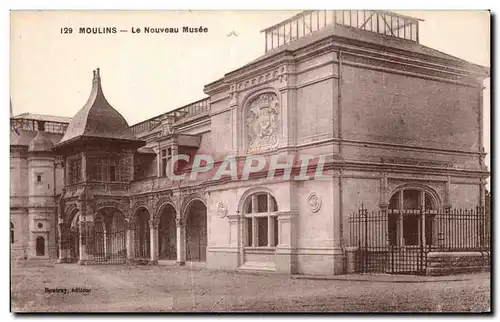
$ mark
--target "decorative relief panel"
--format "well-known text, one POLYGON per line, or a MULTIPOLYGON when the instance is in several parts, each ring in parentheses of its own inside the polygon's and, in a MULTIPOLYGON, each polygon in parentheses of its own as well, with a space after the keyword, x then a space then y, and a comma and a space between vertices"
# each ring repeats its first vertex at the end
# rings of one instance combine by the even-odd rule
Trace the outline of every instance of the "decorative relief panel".
POLYGON ((422 166, 431 167, 450 168, 454 168, 454 164, 451 162, 440 161, 430 160, 425 160, 405 158, 389 157, 382 157, 381 160, 382 163, 399 164, 403 165, 422 166))
POLYGON ((260 152, 276 148, 278 141, 279 115, 279 101, 277 95, 273 93, 263 93, 252 99, 248 104, 246 108, 245 120, 247 141, 247 152, 260 152))
POLYGON ((290 66, 286 65, 266 72, 249 79, 236 83, 230 86, 230 91, 231 93, 249 89, 258 85, 277 80, 282 83, 288 81, 288 75, 290 72, 290 66))

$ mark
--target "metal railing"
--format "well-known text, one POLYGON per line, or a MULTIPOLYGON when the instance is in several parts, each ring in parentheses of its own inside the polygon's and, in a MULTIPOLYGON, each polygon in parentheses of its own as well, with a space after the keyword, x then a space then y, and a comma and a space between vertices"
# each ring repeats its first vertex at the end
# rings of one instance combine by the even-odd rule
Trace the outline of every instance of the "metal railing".
POLYGON ((394 209, 369 211, 363 207, 349 216, 349 246, 358 248, 357 272, 411 273, 421 273, 425 271, 427 263, 426 257, 429 252, 489 252, 491 247, 490 240, 490 224, 489 215, 485 213, 484 207, 478 207, 471 209, 458 209, 450 208, 434 210, 422 209, 398 210, 394 209))
POLYGON ((165 118, 172 117, 174 122, 187 118, 203 114, 210 111, 210 102, 209 98, 204 98, 174 110, 157 116, 131 126, 131 129, 134 134, 138 134, 150 131, 159 126, 165 118))
POLYGON ((277 48, 331 25, 341 25, 346 26, 413 41, 418 42, 419 40, 418 24, 421 19, 405 16, 390 12, 378 10, 309 10, 301 13, 280 23, 260 31, 265 33, 265 50, 266 52, 277 48))
POLYGON ((22 130, 25 131, 42 131, 51 133, 64 134, 69 124, 69 123, 58 122, 37 120, 33 119, 17 118, 10 118, 11 130, 16 131, 22 130))

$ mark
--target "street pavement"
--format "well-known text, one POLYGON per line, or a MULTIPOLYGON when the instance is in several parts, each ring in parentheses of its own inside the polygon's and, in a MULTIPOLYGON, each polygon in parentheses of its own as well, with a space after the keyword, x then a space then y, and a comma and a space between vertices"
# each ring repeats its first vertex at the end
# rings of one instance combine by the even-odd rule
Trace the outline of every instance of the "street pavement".
POLYGON ((201 268, 164 266, 93 265, 61 264, 45 261, 13 261, 11 263, 11 308, 13 312, 488 312, 490 308, 490 272, 439 277, 398 276, 382 275, 354 275, 314 277, 215 271, 201 268))

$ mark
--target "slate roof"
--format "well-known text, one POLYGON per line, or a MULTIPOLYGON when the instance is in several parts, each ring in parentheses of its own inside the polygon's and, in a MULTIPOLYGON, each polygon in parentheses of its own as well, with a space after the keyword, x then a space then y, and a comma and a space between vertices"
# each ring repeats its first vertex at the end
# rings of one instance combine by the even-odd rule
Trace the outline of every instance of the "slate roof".
POLYGON ((63 137, 57 146, 63 145, 75 140, 86 137, 95 138, 102 138, 132 141, 138 141, 132 132, 127 122, 123 116, 108 103, 103 93, 101 85, 101 80, 98 67, 94 74, 91 93, 86 103, 83 107, 72 119, 63 137))

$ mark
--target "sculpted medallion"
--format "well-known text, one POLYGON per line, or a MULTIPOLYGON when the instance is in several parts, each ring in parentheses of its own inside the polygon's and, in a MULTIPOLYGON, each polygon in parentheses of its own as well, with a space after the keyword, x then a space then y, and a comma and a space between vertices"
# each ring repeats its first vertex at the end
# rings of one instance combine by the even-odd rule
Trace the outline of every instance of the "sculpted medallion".
POLYGON ((308 204, 312 212, 317 212, 320 210, 322 202, 321 198, 315 193, 311 193, 308 198, 308 204))
POLYGON ((217 205, 217 213, 218 217, 222 218, 226 217, 226 216, 228 212, 227 206, 222 202, 219 202, 217 205))
POLYGON ((263 93, 250 101, 246 108, 245 122, 246 126, 247 142, 247 152, 260 152, 272 149, 276 147, 278 142, 279 112, 279 103, 277 95, 273 93, 263 93))

